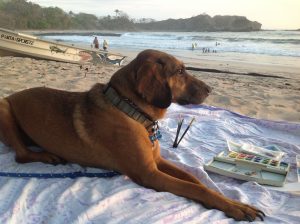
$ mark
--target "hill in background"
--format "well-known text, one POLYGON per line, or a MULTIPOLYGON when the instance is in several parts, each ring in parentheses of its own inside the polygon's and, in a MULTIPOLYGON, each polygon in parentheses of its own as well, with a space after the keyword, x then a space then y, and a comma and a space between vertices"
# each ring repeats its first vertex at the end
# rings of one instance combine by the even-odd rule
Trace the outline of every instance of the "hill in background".
POLYGON ((242 16, 218 16, 210 17, 209 15, 203 14, 186 19, 171 19, 160 21, 155 21, 152 19, 145 19, 145 18, 138 20, 131 19, 127 14, 119 10, 115 10, 117 16, 110 16, 96 17, 95 15, 84 13, 80 13, 76 14, 71 11, 68 13, 57 7, 43 7, 25 0, 0 0, 0 27, 10 29, 14 29, 49 30, 107 30, 130 31, 183 31, 187 32, 196 31, 256 31, 261 29, 261 24, 257 22, 253 22, 242 16))
POLYGON ((167 31, 257 31, 261 29, 262 24, 255 22, 249 21, 246 17, 240 16, 221 16, 219 15, 212 17, 206 14, 202 14, 197 16, 186 19, 182 19, 174 20, 176 19, 171 19, 160 21, 141 24, 136 24, 138 28, 144 30, 167 31))

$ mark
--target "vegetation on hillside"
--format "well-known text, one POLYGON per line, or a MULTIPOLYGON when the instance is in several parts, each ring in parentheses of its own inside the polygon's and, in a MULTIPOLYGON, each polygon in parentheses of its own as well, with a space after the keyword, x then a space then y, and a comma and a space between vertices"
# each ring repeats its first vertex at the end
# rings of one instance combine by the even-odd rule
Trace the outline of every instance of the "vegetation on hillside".
POLYGON ((146 24, 137 24, 137 27, 143 30, 168 31, 187 31, 185 32, 192 31, 200 32, 207 31, 256 31, 261 29, 261 23, 249 21, 246 17, 240 16, 221 16, 219 15, 212 17, 206 14, 202 14, 197 16, 186 19, 177 19, 179 20, 170 19, 161 21, 145 23, 146 24))
POLYGON ((152 19, 143 18, 138 20, 131 19, 127 14, 117 9, 114 11, 115 15, 113 16, 109 15, 102 17, 98 17, 94 15, 85 13, 80 13, 76 14, 71 11, 68 13, 57 7, 42 7, 26 0, 0 0, 0 27, 9 29, 54 30, 108 30, 131 31, 215 31, 255 31, 261 29, 261 24, 257 22, 253 22, 242 16, 217 16, 211 17, 207 14, 203 14, 186 19, 171 19, 160 21, 155 21, 152 19))
POLYGON ((67 13, 57 7, 43 7, 25 0, 0 0, 0 27, 11 29, 55 29, 59 30, 70 29, 82 29, 87 30, 91 29, 108 30, 124 30, 122 29, 130 30, 134 29, 134 23, 127 15, 119 10, 117 10, 116 16, 107 16, 98 18, 95 15, 83 13, 76 14, 71 11, 67 13))

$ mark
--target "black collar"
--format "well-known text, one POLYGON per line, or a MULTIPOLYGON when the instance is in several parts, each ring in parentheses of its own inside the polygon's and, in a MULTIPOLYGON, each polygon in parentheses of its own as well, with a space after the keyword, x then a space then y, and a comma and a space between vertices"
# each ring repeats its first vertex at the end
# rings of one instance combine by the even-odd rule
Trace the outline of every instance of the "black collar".
POLYGON ((130 117, 135 120, 142 124, 148 131, 152 131, 153 126, 157 125, 157 121, 153 121, 150 117, 150 116, 146 114, 139 109, 137 105, 136 105, 130 100, 126 98, 121 97, 113 87, 108 83, 105 87, 103 93, 106 98, 115 106, 130 117))

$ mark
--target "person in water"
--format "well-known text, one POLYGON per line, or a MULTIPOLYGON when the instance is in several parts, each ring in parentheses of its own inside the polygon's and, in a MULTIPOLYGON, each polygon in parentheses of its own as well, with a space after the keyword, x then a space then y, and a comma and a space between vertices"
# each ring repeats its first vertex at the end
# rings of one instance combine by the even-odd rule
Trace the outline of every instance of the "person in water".
POLYGON ((97 37, 95 37, 93 42, 94 48, 99 49, 99 42, 97 37))
POLYGON ((103 43, 103 50, 105 50, 106 51, 108 47, 108 44, 106 40, 104 40, 103 43))

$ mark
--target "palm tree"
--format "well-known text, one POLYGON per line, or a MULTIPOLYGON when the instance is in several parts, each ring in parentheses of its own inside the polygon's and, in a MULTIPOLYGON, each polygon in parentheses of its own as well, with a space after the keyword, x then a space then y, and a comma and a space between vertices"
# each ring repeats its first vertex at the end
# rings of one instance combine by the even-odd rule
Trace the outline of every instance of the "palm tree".
POLYGON ((118 16, 120 12, 121 11, 117 9, 113 11, 116 13, 116 17, 118 17, 118 16))

